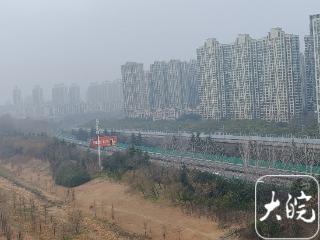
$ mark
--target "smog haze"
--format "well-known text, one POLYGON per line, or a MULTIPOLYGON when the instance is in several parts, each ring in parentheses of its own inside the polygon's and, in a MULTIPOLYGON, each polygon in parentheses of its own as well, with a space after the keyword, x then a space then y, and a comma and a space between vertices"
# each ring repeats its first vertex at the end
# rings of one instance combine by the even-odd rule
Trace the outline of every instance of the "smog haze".
MULTIPOLYGON (((310 14, 319 12, 320 4, 318 0, 299 1, 285 0, 280 1, 276 0, 261 1, 245 0, 174 0, 150 1, 146 0, 31 0, 1 0, 0 5, 0 104, 11 101, 12 89, 16 86, 20 87, 25 95, 29 94, 35 85, 40 85, 44 88, 46 100, 50 98, 51 87, 57 83, 78 83, 84 92, 87 85, 91 82, 111 81, 121 77, 120 66, 127 61, 135 61, 142 62, 147 66, 154 60, 187 59, 195 58, 196 50, 206 38, 214 37, 222 42, 231 43, 239 33, 247 33, 256 38, 260 38, 266 35, 270 28, 279 26, 289 33, 298 34, 302 37, 309 32, 308 26, 310 14)), ((300 47, 303 51, 303 40, 300 47)))

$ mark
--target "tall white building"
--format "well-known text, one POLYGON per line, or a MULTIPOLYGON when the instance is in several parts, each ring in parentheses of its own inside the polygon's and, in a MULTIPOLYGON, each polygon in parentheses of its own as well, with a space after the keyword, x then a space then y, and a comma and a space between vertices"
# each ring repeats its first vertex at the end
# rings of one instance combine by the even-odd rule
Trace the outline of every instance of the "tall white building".
POLYGON ((320 14, 315 14, 317 15, 311 15, 310 18, 310 35, 312 38, 314 54, 314 65, 315 73, 316 93, 316 102, 318 119, 318 123, 320 123, 320 14))
POLYGON ((234 44, 231 45, 231 75, 229 84, 230 88, 225 91, 230 91, 229 96, 229 117, 232 119, 254 119, 259 117, 259 97, 257 93, 259 90, 259 83, 260 79, 258 73, 258 64, 257 45, 257 41, 253 39, 247 34, 240 34, 237 38, 234 44))
POLYGON ((306 110, 308 109, 307 107, 308 101, 307 90, 306 69, 306 64, 305 60, 306 60, 305 54, 301 52, 300 55, 300 70, 301 88, 302 110, 302 114, 305 114, 310 111, 306 110))
POLYGON ((110 82, 106 81, 101 83, 91 83, 88 88, 87 93, 87 100, 88 110, 92 112, 108 112, 121 111, 122 109, 123 103, 121 81, 119 80, 118 80, 110 82))
POLYGON ((68 93, 68 103, 71 104, 79 104, 81 101, 80 87, 76 84, 71 84, 73 85, 69 86, 68 93))
POLYGON ((175 60, 171 60, 168 62, 156 62, 150 66, 150 74, 151 80, 150 91, 153 97, 153 102, 151 105, 154 110, 174 109, 179 112, 189 109, 195 108, 197 103, 197 91, 196 64, 196 60, 186 61, 175 60))
POLYGON ((197 68, 197 61, 195 60, 191 60, 188 62, 183 62, 182 67, 182 83, 183 99, 182 101, 183 109, 196 109, 199 103, 198 93, 198 89, 197 68))
MULTIPOLYGON (((150 65, 150 91, 151 105, 152 111, 155 111, 160 109, 164 109, 166 108, 169 101, 167 92, 168 90, 168 65, 166 62, 162 61, 155 61, 154 63, 150 65)), ((172 79, 169 81, 171 81, 171 85, 173 84, 172 79)), ((173 71, 173 67, 171 67, 171 72, 173 71)))
POLYGON ((271 121, 288 122, 296 118, 300 119, 302 108, 299 41, 299 37, 291 34, 286 34, 281 28, 276 28, 271 30, 267 37, 256 41, 246 34, 239 35, 235 42, 231 44, 220 44, 216 39, 208 39, 197 51, 198 66, 200 109, 200 113, 203 118, 215 119, 218 120, 226 118, 235 119, 254 119, 259 118, 271 121))
POLYGON ((68 89, 66 85, 62 84, 56 84, 52 89, 52 104, 56 106, 63 105, 67 104, 68 102, 68 89))
POLYGON ((13 111, 19 116, 23 115, 24 113, 24 102, 22 97, 22 93, 20 89, 21 88, 15 87, 14 88, 12 92, 13 107, 13 111))
POLYGON ((32 96, 33 104, 36 106, 40 106, 44 104, 44 102, 43 89, 39 86, 38 85, 34 87, 32 91, 32 96))
POLYGON ((58 84, 53 87, 52 92, 52 102, 51 106, 50 111, 51 116, 55 117, 59 117, 71 114, 77 114, 86 112, 87 108, 85 103, 81 102, 80 97, 80 88, 75 84, 73 84, 69 87, 63 84, 58 84))
POLYGON ((167 70, 166 75, 167 83, 166 88, 164 91, 166 105, 166 108, 178 109, 182 109, 183 107, 183 102, 185 99, 185 94, 183 90, 183 80, 182 76, 183 72, 183 67, 184 63, 179 60, 170 60, 167 65, 167 70))
POLYGON ((150 70, 145 71, 142 64, 134 63, 127 63, 122 66, 122 78, 124 98, 124 108, 125 112, 128 117, 140 117, 156 119, 175 119, 185 113, 193 112, 198 103, 197 86, 197 65, 195 60, 188 61, 170 60, 169 62, 161 61, 156 61, 150 65, 150 70))
POLYGON ((281 122, 288 122, 292 120, 300 118, 302 112, 301 85, 299 39, 299 35, 287 34, 280 28, 274 28, 269 32, 268 36, 260 40, 262 45, 262 68, 260 86, 260 117, 265 120, 281 122))
POLYGON ((197 53, 199 85, 199 89, 200 111, 202 117, 206 119, 214 119, 219 120, 226 117, 226 102, 225 91, 227 83, 225 78, 227 71, 223 71, 226 69, 225 64, 224 53, 225 51, 229 52, 229 47, 221 45, 216 39, 209 39, 205 41, 204 45, 197 49, 197 53))
POLYGON ((149 105, 148 86, 149 86, 147 78, 143 68, 143 64, 139 63, 132 62, 128 62, 121 66, 122 80, 122 84, 124 104, 124 111, 127 117, 135 117, 143 118, 147 117, 149 112, 149 105))
POLYGON ((38 85, 34 87, 32 91, 32 103, 25 106, 26 112, 27 115, 33 117, 42 117, 45 115, 45 111, 44 98, 43 88, 38 85))
POLYGON ((305 78, 305 86, 304 84, 305 90, 305 95, 304 99, 305 105, 305 111, 308 112, 315 112, 316 110, 316 93, 315 72, 315 68, 314 51, 313 36, 309 35, 308 35, 304 37, 305 46, 304 53, 305 78))
POLYGON ((13 90, 12 95, 13 105, 16 106, 21 106, 23 101, 22 100, 22 95, 21 90, 17 87, 16 86, 13 90))

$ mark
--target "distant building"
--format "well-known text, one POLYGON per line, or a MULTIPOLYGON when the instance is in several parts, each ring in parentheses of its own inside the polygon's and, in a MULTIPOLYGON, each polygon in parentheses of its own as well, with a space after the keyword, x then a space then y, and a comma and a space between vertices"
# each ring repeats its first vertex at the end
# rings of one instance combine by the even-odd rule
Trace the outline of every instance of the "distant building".
POLYGON ((34 117, 44 117, 45 113, 44 97, 43 88, 42 88, 38 85, 34 87, 32 91, 32 103, 28 104, 29 105, 24 107, 26 107, 26 112, 27 116, 34 117))
POLYGON ((169 101, 168 96, 168 65, 166 62, 162 61, 155 61, 154 63, 150 65, 150 79, 149 90, 151 97, 150 107, 152 112, 153 112, 159 109, 163 109, 166 108, 169 101))
POLYGON ((231 56, 230 80, 226 80, 227 103, 227 117, 233 119, 255 119, 260 117, 259 92, 259 84, 258 61, 258 50, 257 41, 253 39, 247 34, 240 34, 237 38, 234 44, 231 45, 231 56))
POLYGON ((221 45, 216 39, 212 38, 205 41, 204 45, 197 49, 198 72, 199 82, 200 113, 203 119, 214 119, 218 120, 226 118, 227 114, 226 93, 227 81, 230 76, 226 73, 230 72, 227 58, 230 58, 230 47, 221 45), (225 58, 225 51, 227 51, 227 57, 225 58))
POLYGON ((63 84, 58 84, 54 86, 52 90, 52 104, 56 106, 60 106, 64 105, 68 103, 68 87, 63 84))
POLYGON ((143 64, 133 63, 127 63, 122 66, 122 78, 124 98, 124 110, 127 117, 140 118, 151 118, 155 120, 164 119, 176 119, 183 114, 192 111, 198 105, 197 82, 197 65, 195 60, 188 62, 177 60, 170 60, 169 62, 161 61, 156 61, 150 65, 150 70, 146 71, 143 68, 143 64))
POLYGON ((34 87, 32 91, 32 96, 33 104, 36 106, 40 106, 44 104, 44 100, 43 89, 39 86, 38 85, 34 87))
POLYGON ((305 60, 306 60, 304 53, 300 53, 300 70, 301 88, 301 92, 302 106, 302 110, 303 114, 306 114, 311 111, 309 111, 307 106, 308 104, 308 93, 307 89, 306 68, 306 64, 305 60))
POLYGON ((102 94, 105 96, 103 101, 104 107, 104 111, 107 112, 122 112, 123 108, 123 91, 121 81, 122 80, 118 79, 117 80, 109 82, 104 82, 102 88, 104 93, 102 94))
POLYGON ((68 94, 68 103, 71 104, 79 104, 81 101, 80 87, 78 85, 74 84, 73 83, 70 87, 69 85, 68 94))
POLYGON ((59 117, 67 115, 84 113, 87 111, 87 107, 85 103, 81 102, 80 93, 80 89, 77 85, 73 84, 69 87, 63 84, 58 84, 53 87, 52 92, 52 100, 50 108, 50 115, 53 117, 59 117))
POLYGON ((313 37, 310 35, 308 35, 304 37, 305 44, 304 55, 305 77, 305 86, 304 84, 305 90, 304 98, 305 106, 305 111, 308 112, 315 112, 316 110, 316 92, 315 71, 315 67, 314 52, 313 37))
POLYGON ((24 108, 23 103, 22 94, 21 90, 17 87, 15 87, 12 92, 13 109, 11 109, 14 113, 15 115, 19 116, 23 116, 24 112, 24 108))
POLYGON ((22 95, 21 90, 17 87, 16 86, 13 90, 12 95, 13 105, 16 106, 21 106, 22 104, 22 95))
POLYGON ((122 80, 122 84, 124 104, 124 111, 126 116, 135 118, 139 117, 140 118, 144 118, 148 116, 149 112, 149 100, 148 89, 149 83, 143 68, 143 64, 133 62, 129 62, 121 66, 122 80))
POLYGON ((287 34, 280 28, 273 28, 266 38, 256 40, 252 39, 248 34, 240 34, 233 44, 221 44, 215 39, 209 39, 205 41, 204 45, 197 49, 199 89, 200 111, 202 118, 219 120, 224 119, 261 119, 280 122, 288 122, 294 119, 300 119, 302 111, 302 97, 300 63, 299 38, 297 35, 287 34))
POLYGON ((280 122, 288 122, 295 119, 300 119, 302 111, 301 86, 299 39, 299 35, 287 34, 280 28, 274 28, 269 32, 268 36, 260 40, 262 49, 262 62, 260 88, 260 118, 266 120, 280 122))
POLYGON ((316 102, 318 119, 318 123, 320 123, 320 14, 315 14, 317 15, 311 15, 310 18, 310 35, 312 39, 312 40, 314 55, 315 80, 316 86, 316 102))
POLYGON ((184 62, 182 66, 182 86, 183 96, 184 98, 182 102, 183 106, 183 109, 192 109, 192 110, 196 109, 199 103, 198 90, 197 66, 197 61, 195 60, 191 60, 188 62, 184 62))
POLYGON ((119 80, 110 82, 106 81, 101 83, 91 83, 88 88, 87 93, 87 99, 88 111, 97 112, 114 112, 121 111, 122 109, 123 104, 122 93, 121 82, 122 81, 119 80))

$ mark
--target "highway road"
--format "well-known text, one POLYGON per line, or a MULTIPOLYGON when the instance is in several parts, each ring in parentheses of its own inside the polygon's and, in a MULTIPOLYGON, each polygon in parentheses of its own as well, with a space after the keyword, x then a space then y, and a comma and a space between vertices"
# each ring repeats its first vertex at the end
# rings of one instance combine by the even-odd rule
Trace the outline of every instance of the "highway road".
MULTIPOLYGON (((255 181, 261 176, 273 174, 308 174, 305 172, 301 172, 297 171, 264 167, 258 166, 260 167, 252 166, 252 165, 245 167, 242 163, 238 163, 222 161, 208 160, 203 158, 199 158, 191 156, 188 156, 164 154, 160 152, 152 151, 149 150, 148 153, 151 157, 151 161, 165 166, 174 167, 180 167, 184 165, 190 169, 193 169, 227 177, 246 179, 251 181, 255 181)), ((89 144, 90 143, 77 140, 71 137, 66 136, 58 135, 58 138, 67 142, 75 144, 83 147, 88 148, 89 144)), ((120 144, 116 147, 110 148, 107 151, 109 154, 115 151, 123 150, 127 148, 127 145, 120 144)))
MULTIPOLYGON (((291 143, 293 142, 301 144, 305 144, 320 145, 320 139, 307 137, 303 138, 299 138, 292 136, 285 136, 279 137, 271 136, 259 136, 237 135, 221 133, 217 133, 209 134, 201 133, 200 136, 202 138, 210 137, 217 140, 226 141, 249 141, 270 142, 291 143)), ((143 136, 158 137, 173 136, 178 136, 187 138, 191 138, 192 133, 181 131, 175 132, 148 131, 133 130, 127 129, 107 129, 108 131, 112 131, 122 133, 127 135, 136 134, 136 135, 140 133, 143 136)))

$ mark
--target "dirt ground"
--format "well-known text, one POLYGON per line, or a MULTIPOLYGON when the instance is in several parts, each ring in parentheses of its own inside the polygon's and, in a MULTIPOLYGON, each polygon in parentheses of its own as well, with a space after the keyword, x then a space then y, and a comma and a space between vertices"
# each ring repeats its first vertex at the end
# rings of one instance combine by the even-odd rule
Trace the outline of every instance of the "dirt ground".
MULTIPOLYGON (((154 203, 143 198, 137 194, 130 194, 127 187, 121 184, 99 179, 98 179, 76 188, 76 202, 78 207, 84 211, 95 204, 98 206, 97 216, 105 214, 112 217, 112 204, 114 209, 113 213, 116 223, 127 230, 138 233, 143 234, 146 228, 148 235, 155 239, 163 239, 163 234, 165 234, 167 239, 179 239, 180 233, 180 239, 191 240, 219 239, 219 237, 223 236, 224 232, 218 228, 217 224, 202 218, 197 218, 185 215, 180 209, 169 206, 162 203, 154 203)), ((95 214, 94 210, 91 210, 92 214, 95 214)))
MULTIPOLYGON (((1 167, 9 170, 13 173, 15 177, 21 180, 26 184, 38 189, 49 199, 56 201, 64 202, 65 207, 71 207, 79 209, 85 214, 86 220, 85 222, 88 233, 84 239, 134 239, 199 240, 211 240, 228 239, 223 237, 228 234, 227 230, 219 229, 218 224, 205 218, 199 218, 187 215, 178 208, 162 202, 154 202, 145 199, 139 194, 130 192, 127 186, 101 177, 81 186, 74 188, 74 194, 75 200, 71 203, 67 200, 71 194, 67 188, 56 186, 53 182, 48 169, 48 165, 38 160, 31 160, 24 164, 15 165, 9 164, 0 164, 1 167), (104 223, 108 223, 109 228, 107 230, 103 227, 104 223), (133 233, 132 237, 127 233, 133 233)), ((8 188, 8 181, 0 181, 0 188, 4 187, 8 188)))

